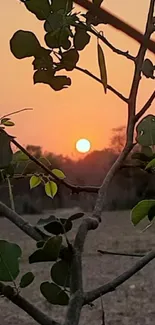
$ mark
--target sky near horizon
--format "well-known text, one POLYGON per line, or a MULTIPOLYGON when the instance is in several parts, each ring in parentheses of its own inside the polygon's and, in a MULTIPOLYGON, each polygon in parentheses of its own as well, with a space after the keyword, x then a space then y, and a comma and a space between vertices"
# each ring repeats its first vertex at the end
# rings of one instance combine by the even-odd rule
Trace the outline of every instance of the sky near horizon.
MULTIPOLYGON (((75 142, 80 138, 88 138, 92 145, 92 150, 100 150, 109 145, 112 129, 126 124, 127 110, 127 105, 123 102, 110 91, 105 96, 103 86, 77 70, 66 74, 71 77, 72 85, 68 88, 55 93, 48 85, 38 84, 33 86, 33 79, 32 58, 22 60, 18 60, 11 54, 9 46, 9 40, 16 31, 20 29, 33 31, 37 36, 43 46, 45 46, 44 39, 44 31, 42 26, 42 22, 38 21, 35 16, 26 10, 25 6, 17 0, 4 0, 1 5, 0 17, 1 63, 1 79, 0 114, 1 116, 7 113, 26 107, 32 107, 34 111, 29 111, 21 113, 12 118, 16 125, 7 131, 16 136, 18 141, 24 145, 29 144, 40 145, 45 150, 53 152, 57 154, 69 155, 73 158, 79 157, 76 152, 75 147, 75 142)), ((103 44, 102 45, 105 54, 108 76, 108 83, 126 96, 128 96, 133 74, 133 63, 125 58, 114 53, 103 44)), ((145 27, 149 3, 149 0, 114 0, 104 0, 104 7, 143 32, 145 27)), ((119 32, 109 26, 103 26, 104 34, 113 45, 125 51, 127 50, 134 55, 136 54, 139 46, 136 42, 119 32)), ((97 63, 97 56, 96 39, 94 36, 88 46, 80 54, 80 60, 78 65, 89 70, 99 77, 99 71, 97 63)), ((148 98, 154 89, 154 80, 148 80, 143 78, 141 82, 137 104, 137 109, 141 108, 148 98)), ((146 55, 155 62, 154 55, 149 52, 146 55)), ((155 101, 149 111, 155 114, 155 101)))

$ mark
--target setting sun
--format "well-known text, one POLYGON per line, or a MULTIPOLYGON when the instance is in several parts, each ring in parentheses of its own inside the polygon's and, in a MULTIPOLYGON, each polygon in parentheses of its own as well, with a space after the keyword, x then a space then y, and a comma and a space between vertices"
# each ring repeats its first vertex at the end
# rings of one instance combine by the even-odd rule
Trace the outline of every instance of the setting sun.
POLYGON ((85 153, 89 151, 91 147, 90 141, 87 139, 79 139, 76 143, 76 147, 77 151, 81 153, 85 153))

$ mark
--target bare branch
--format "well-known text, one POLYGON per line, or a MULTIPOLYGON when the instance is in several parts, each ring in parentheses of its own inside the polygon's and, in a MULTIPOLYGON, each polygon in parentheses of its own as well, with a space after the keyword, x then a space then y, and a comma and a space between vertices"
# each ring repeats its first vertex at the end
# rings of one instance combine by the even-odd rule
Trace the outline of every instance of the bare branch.
POLYGON ((91 29, 91 33, 95 35, 98 38, 104 42, 104 44, 106 44, 113 52, 119 54, 117 55, 121 55, 134 62, 135 62, 136 58, 128 53, 130 52, 128 51, 123 51, 117 48, 110 43, 105 36, 100 33, 99 33, 93 29, 91 29))
POLYGON ((149 108, 150 107, 152 103, 155 98, 155 91, 154 91, 146 103, 140 111, 136 114, 135 118, 136 122, 142 117, 149 108))
MULTIPOLYGON (((82 68, 78 66, 76 66, 75 69, 80 71, 84 73, 92 78, 102 84, 102 83, 101 79, 97 77, 89 71, 86 69, 82 68)), ((112 86, 108 85, 107 88, 108 89, 111 91, 122 100, 127 103, 128 103, 128 99, 119 92, 114 88, 112 86)))
POLYGON ((84 305, 90 303, 101 296, 105 295, 106 294, 115 290, 115 289, 126 281, 143 268, 151 261, 155 258, 155 251, 151 251, 142 258, 129 269, 126 271, 122 273, 122 274, 106 284, 103 285, 98 288, 86 293, 85 296, 84 301, 84 305))
POLYGON ((103 255, 111 255, 118 256, 133 257, 141 257, 145 256, 145 254, 135 253, 128 253, 120 252, 116 252, 101 250, 97 250, 97 252, 101 253, 103 255))
POLYGON ((39 241, 43 239, 43 238, 39 232, 29 223, 27 221, 14 211, 12 210, 0 201, 0 214, 3 215, 13 223, 19 228, 33 239, 37 241, 39 241))
POLYGON ((0 119, 2 119, 6 117, 14 115, 19 113, 25 111, 33 110, 33 108, 26 108, 18 110, 17 110, 13 112, 3 115, 0 119))
POLYGON ((13 287, 4 285, 1 281, 0 283, 0 295, 2 295, 8 299, 24 311, 29 315, 38 323, 42 325, 59 325, 61 324, 53 320, 45 314, 39 309, 24 298, 19 294, 16 293, 13 287))
POLYGON ((143 34, 122 20, 118 18, 117 17, 106 10, 102 8, 100 8, 95 5, 87 0, 74 0, 75 3, 88 10, 90 10, 92 15, 95 16, 96 16, 105 23, 106 23, 117 29, 121 31, 133 39, 134 39, 141 44, 142 44, 152 52, 155 53, 155 42, 151 40, 146 41, 143 34))
POLYGON ((81 311, 83 304, 83 293, 82 272, 82 255, 84 243, 87 235, 88 231, 92 229, 92 230, 97 228, 99 224, 97 220, 90 218, 86 218, 80 225, 76 235, 73 247, 73 256, 71 264, 70 285, 70 289, 71 297, 69 303, 65 321, 63 325, 78 325, 81 311))

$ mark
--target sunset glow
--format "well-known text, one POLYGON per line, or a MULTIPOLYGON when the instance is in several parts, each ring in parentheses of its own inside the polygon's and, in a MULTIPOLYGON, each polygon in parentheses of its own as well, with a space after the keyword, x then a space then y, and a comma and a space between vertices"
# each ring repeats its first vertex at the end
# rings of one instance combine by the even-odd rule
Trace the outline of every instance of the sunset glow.
POLYGON ((89 152, 89 151, 91 147, 90 141, 86 139, 79 139, 76 143, 76 148, 78 152, 83 153, 89 152))

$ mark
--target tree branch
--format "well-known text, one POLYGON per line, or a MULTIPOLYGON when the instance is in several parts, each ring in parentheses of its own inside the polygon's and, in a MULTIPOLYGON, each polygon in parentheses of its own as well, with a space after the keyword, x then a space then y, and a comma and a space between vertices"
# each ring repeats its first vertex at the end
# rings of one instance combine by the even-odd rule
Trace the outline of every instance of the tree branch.
POLYGON ((1 281, 0 284, 0 294, 8 299, 14 304, 16 305, 23 310, 29 315, 37 322, 42 325, 59 325, 61 324, 53 320, 45 314, 39 309, 32 304, 27 300, 21 296, 22 295, 16 293, 13 287, 4 285, 1 281))
POLYGON ((27 221, 14 211, 8 207, 0 201, 0 214, 3 215, 13 223, 19 228, 33 239, 37 241, 39 241, 43 239, 43 238, 39 232, 29 223, 27 221))
POLYGON ((71 193, 77 193, 77 194, 81 192, 96 193, 98 192, 99 188, 100 187, 90 186, 78 186, 70 183, 62 179, 60 179, 54 174, 52 172, 49 168, 32 155, 21 145, 13 138, 11 141, 14 145, 27 155, 30 159, 40 167, 47 173, 54 178, 57 182, 62 184, 68 188, 73 192, 71 193))
POLYGON ((87 10, 91 11, 91 14, 94 16, 98 17, 104 23, 108 24, 117 29, 121 31, 133 39, 134 39, 141 44, 145 44, 145 48, 146 46, 151 52, 155 53, 155 42, 149 39, 147 43, 146 40, 145 41, 143 34, 136 30, 136 29, 117 17, 106 10, 102 8, 100 8, 95 5, 87 0, 74 0, 75 4, 76 3, 87 10))
MULTIPOLYGON (((98 82, 102 84, 102 83, 101 79, 97 77, 89 71, 86 69, 82 68, 78 66, 76 66, 75 69, 80 71, 84 73, 92 78, 98 82)), ((123 101, 127 103, 128 101, 128 99, 119 92, 116 89, 109 85, 107 85, 107 89, 109 89, 111 91, 123 101)))
POLYGON ((82 272, 82 256, 83 248, 87 233, 90 230, 96 229, 98 226, 98 221, 94 219, 90 218, 86 218, 80 225, 75 238, 73 248, 73 256, 71 264, 70 283, 70 290, 71 296, 68 307, 66 317, 64 324, 65 325, 78 325, 83 304, 83 293, 82 272))
POLYGON ((135 117, 136 105, 136 101, 138 90, 141 74, 141 70, 145 55, 147 49, 146 44, 148 41, 150 37, 151 33, 152 19, 154 10, 154 4, 155 0, 151 0, 150 5, 147 22, 146 24, 146 28, 144 36, 144 40, 140 47, 135 63, 135 70, 129 98, 128 103, 128 110, 127 133, 127 138, 125 146, 119 157, 117 159, 107 174, 98 192, 98 195, 93 213, 93 217, 97 218, 97 219, 101 220, 101 215, 105 202, 106 197, 107 189, 111 181, 116 173, 119 169, 133 147, 133 139, 135 124, 136 124, 135 117))
POLYGON ((152 103, 155 98, 155 91, 154 91, 146 103, 140 111, 136 114, 135 118, 136 122, 142 117, 149 108, 150 107, 152 103))
POLYGON ((90 303, 101 296, 105 295, 106 294, 115 290, 115 289, 126 281, 143 268, 151 261, 155 258, 155 251, 151 251, 151 252, 147 254, 131 267, 131 268, 124 272, 122 274, 106 284, 86 293, 85 296, 84 301, 84 305, 90 303))
POLYGON ((134 62, 135 62, 136 58, 128 53, 130 52, 128 51, 123 51, 119 49, 114 46, 107 40, 105 36, 98 32, 93 29, 91 29, 91 33, 93 34, 107 45, 113 52, 119 54, 117 55, 121 55, 134 62))

